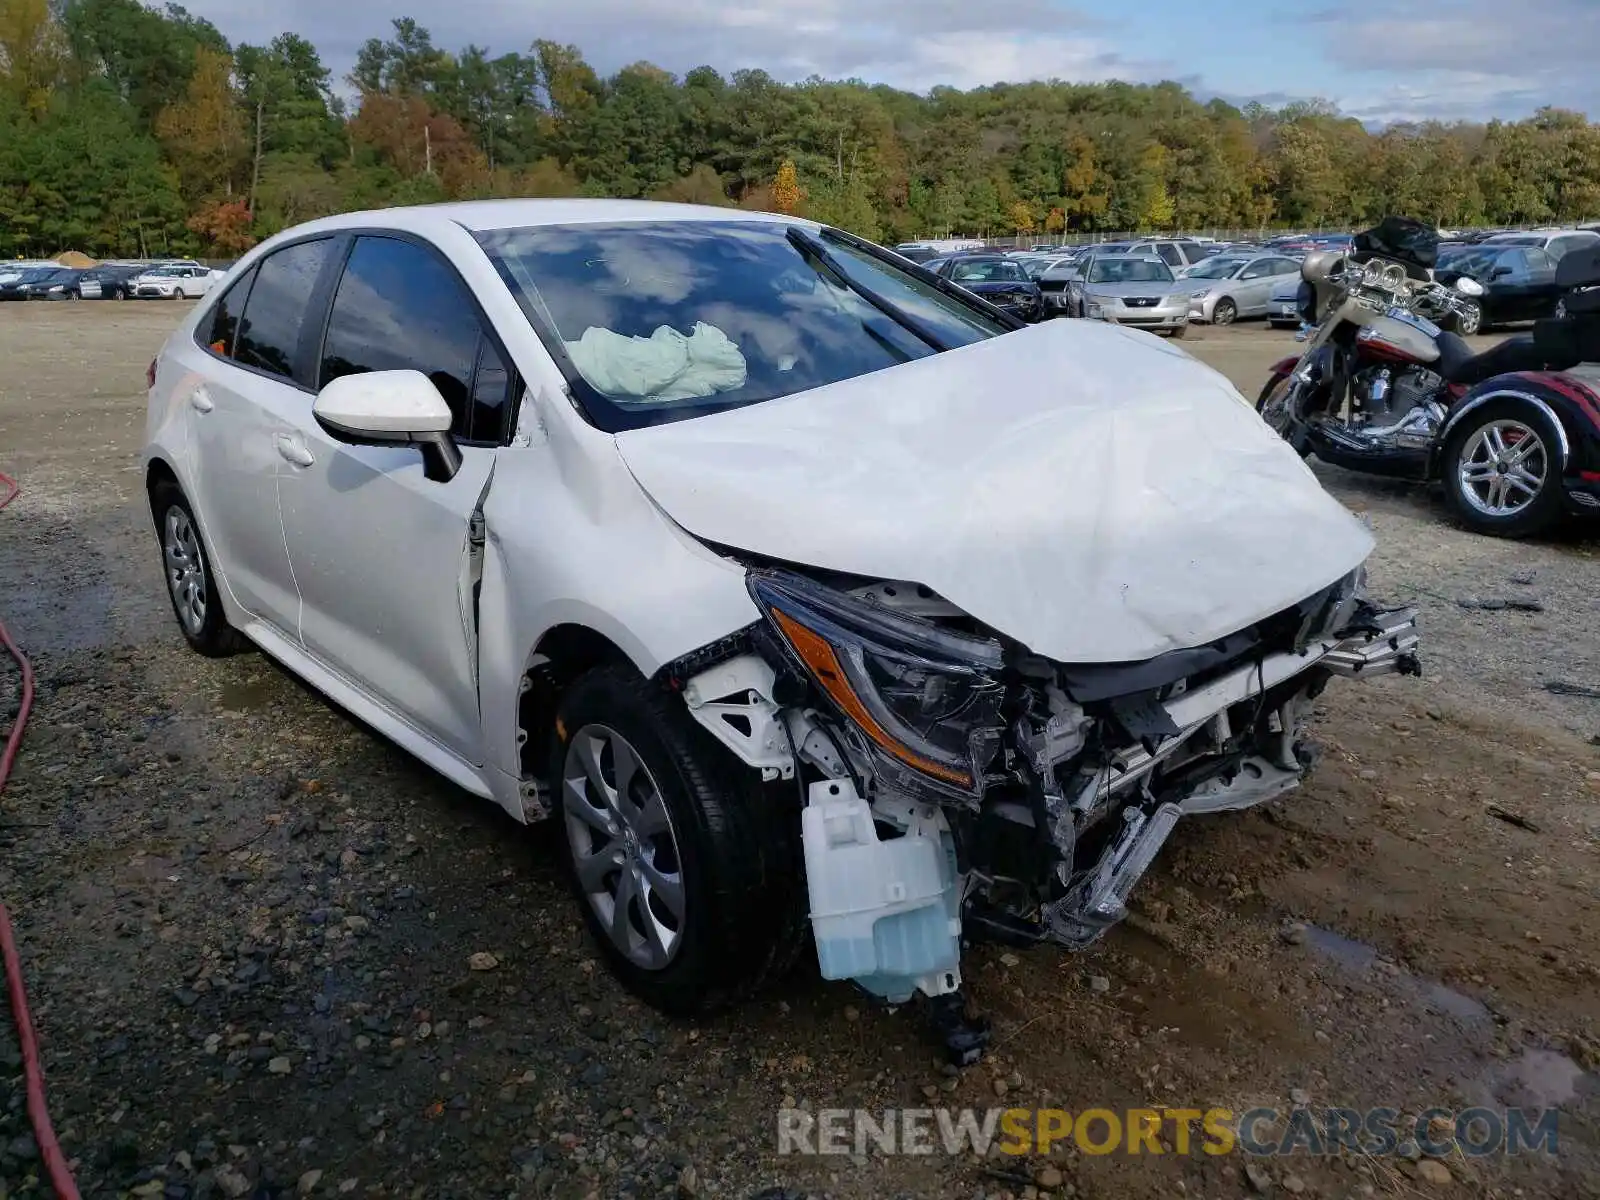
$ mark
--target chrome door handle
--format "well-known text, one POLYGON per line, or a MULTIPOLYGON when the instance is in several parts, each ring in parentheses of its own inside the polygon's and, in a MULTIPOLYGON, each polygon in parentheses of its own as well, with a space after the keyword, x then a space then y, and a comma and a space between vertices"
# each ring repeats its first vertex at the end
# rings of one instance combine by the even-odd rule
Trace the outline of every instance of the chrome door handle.
POLYGON ((288 434, 277 434, 276 443, 279 455, 292 464, 301 467, 308 467, 314 464, 316 458, 309 449, 296 438, 288 434))
POLYGON ((198 388, 190 393, 190 405, 201 413, 209 413, 215 408, 215 404, 203 388, 198 388))

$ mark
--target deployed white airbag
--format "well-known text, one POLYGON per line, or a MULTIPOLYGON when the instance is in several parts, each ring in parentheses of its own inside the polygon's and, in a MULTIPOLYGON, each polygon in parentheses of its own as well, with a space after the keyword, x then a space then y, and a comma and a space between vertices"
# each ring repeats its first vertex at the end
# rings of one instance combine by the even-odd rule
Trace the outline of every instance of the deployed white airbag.
POLYGON ((658 403, 703 397, 744 387, 747 376, 746 360, 737 345, 715 326, 698 321, 688 337, 668 325, 659 326, 650 337, 629 336, 598 327, 589 327, 579 340, 565 343, 569 355, 588 383, 625 406, 630 399, 658 403))

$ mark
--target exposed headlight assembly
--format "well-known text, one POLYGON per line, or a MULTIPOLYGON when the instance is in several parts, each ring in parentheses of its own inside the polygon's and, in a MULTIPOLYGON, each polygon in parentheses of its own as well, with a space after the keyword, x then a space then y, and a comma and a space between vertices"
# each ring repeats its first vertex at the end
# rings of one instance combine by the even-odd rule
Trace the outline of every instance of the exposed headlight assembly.
POLYGON ((998 641, 953 632, 895 612, 785 571, 752 571, 748 577, 750 593, 797 662, 859 734, 888 776, 908 787, 932 788, 969 800, 980 791, 983 772, 993 758, 1004 732, 1001 714, 1003 652, 998 641))

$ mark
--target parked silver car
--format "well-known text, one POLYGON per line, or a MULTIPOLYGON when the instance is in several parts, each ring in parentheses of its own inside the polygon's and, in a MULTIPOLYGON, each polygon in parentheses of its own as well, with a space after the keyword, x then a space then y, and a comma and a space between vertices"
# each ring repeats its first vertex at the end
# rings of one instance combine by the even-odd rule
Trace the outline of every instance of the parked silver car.
POLYGON ((1302 324, 1298 301, 1301 280, 1298 276, 1285 277, 1276 283, 1270 295, 1267 321, 1270 327, 1275 329, 1294 328, 1302 324))
POLYGON ((1179 285, 1171 270, 1160 257, 1153 255, 1120 254, 1095 257, 1083 268, 1082 281, 1077 286, 1079 316, 1159 331, 1175 338, 1185 336, 1190 316, 1190 298, 1187 290, 1179 285))
POLYGON ((1184 274, 1183 283, 1195 285, 1189 291, 1189 315, 1192 320, 1227 326, 1239 318, 1268 316, 1272 293, 1279 283, 1291 277, 1298 285, 1301 264, 1286 256, 1266 254, 1251 256, 1221 254, 1201 263, 1184 274))

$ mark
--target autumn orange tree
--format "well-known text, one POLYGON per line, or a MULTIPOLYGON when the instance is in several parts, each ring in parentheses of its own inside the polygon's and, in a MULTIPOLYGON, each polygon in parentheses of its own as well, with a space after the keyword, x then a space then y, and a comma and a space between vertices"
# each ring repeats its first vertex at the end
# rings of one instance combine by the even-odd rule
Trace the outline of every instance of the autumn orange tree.
POLYGON ((200 236, 221 255, 228 256, 239 254, 251 248, 257 242, 252 230, 254 216, 244 200, 235 200, 216 203, 201 209, 188 220, 187 227, 200 236))
POLYGON ((247 146, 242 118, 231 82, 232 58, 203 46, 195 51, 195 68, 183 98, 164 109, 156 120, 156 133, 169 160, 177 170, 184 195, 197 199, 232 192, 234 179, 246 159, 247 146))
POLYGON ((359 110, 350 123, 351 140, 372 150, 378 159, 408 179, 430 176, 437 180, 441 194, 449 196, 470 195, 488 174, 487 160, 461 124, 448 115, 437 112, 422 96, 373 93, 362 96, 359 110))
POLYGON ((780 213, 792 215, 798 212, 804 199, 804 194, 800 185, 796 165, 792 159, 785 159, 780 166, 771 188, 770 201, 772 210, 780 213))
POLYGON ((58 82, 66 56, 66 41, 53 16, 49 0, 0 0, 0 87, 10 93, 30 114, 41 115, 47 105, 51 89, 58 82))

